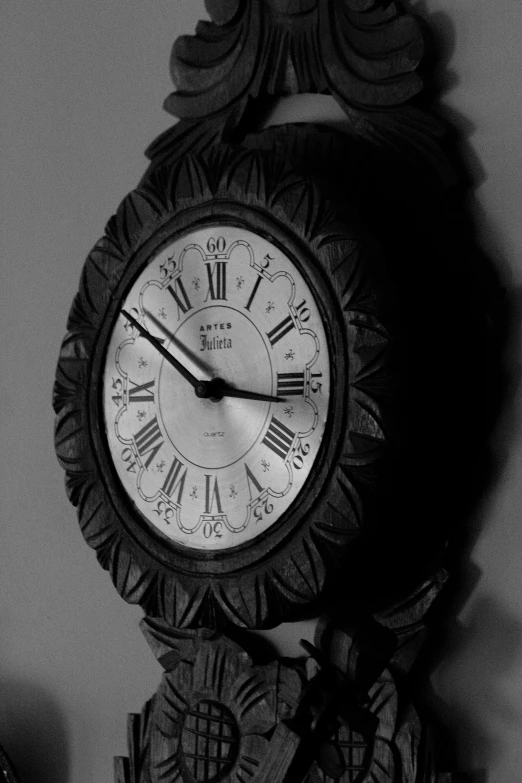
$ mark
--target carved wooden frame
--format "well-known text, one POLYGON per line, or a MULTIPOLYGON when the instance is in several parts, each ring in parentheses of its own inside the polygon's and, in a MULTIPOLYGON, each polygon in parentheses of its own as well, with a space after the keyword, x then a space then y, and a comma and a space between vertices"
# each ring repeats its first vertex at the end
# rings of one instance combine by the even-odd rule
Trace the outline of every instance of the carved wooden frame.
POLYGON ((372 524, 372 495, 379 495, 379 462, 387 448, 391 411, 381 403, 389 380, 388 335, 379 311, 379 293, 383 292, 377 256, 356 239, 359 226, 340 221, 333 205, 312 183, 295 174, 285 162, 265 152, 216 147, 208 153, 185 159, 167 170, 159 169, 149 181, 126 197, 85 264, 78 295, 74 301, 58 366, 54 402, 57 414, 56 449, 65 471, 69 498, 76 505, 83 534, 125 601, 140 603, 149 615, 161 616, 177 627, 237 625, 262 628, 294 617, 318 601, 328 576, 358 557, 360 541, 372 524), (321 453, 304 490, 275 526, 249 543, 217 555, 178 546, 151 531, 125 499, 106 452, 100 396, 105 345, 121 299, 133 278, 162 244, 199 222, 231 221, 262 234, 284 247, 312 286, 325 319, 335 380, 327 433, 321 453), (357 471, 365 473, 364 485, 371 487, 368 498, 359 492, 357 471))

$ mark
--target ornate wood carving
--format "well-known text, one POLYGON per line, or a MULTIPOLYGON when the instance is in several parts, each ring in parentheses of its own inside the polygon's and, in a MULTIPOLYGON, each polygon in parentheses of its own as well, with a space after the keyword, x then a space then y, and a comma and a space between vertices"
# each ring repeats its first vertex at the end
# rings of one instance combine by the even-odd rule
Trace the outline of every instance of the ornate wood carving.
POLYGON ((207 117, 262 94, 321 93, 331 92, 341 106, 374 110, 399 106, 421 91, 422 83, 416 71, 425 50, 423 30, 416 17, 403 11, 399 3, 364 0, 237 0, 233 2, 206 2, 211 22, 199 22, 195 36, 181 36, 174 44, 170 72, 178 90, 166 100, 165 109, 177 117, 193 119, 207 117))
POLYGON ((380 299, 386 300, 375 253, 356 240, 357 228, 338 219, 333 205, 314 186, 291 172, 282 160, 260 153, 216 149, 210 154, 185 160, 168 170, 159 170, 154 178, 126 198, 86 262, 79 291, 72 308, 58 367, 55 394, 57 455, 66 471, 66 485, 71 501, 76 505, 83 534, 127 602, 140 603, 149 614, 163 616, 176 626, 223 626, 228 622, 249 627, 262 627, 296 615, 297 610, 318 601, 329 573, 353 561, 354 568, 363 555, 357 540, 379 522, 374 511, 379 494, 382 458, 389 444, 388 431, 392 428, 394 412, 387 400, 391 368, 387 352, 388 332, 379 315, 380 299), (227 214, 279 239, 286 248, 297 241, 316 264, 306 266, 326 307, 336 379, 330 422, 330 432, 324 454, 309 482, 312 491, 304 494, 288 521, 248 547, 205 557, 181 547, 169 546, 146 529, 126 503, 106 453, 98 390, 107 333, 118 309, 120 293, 155 240, 162 241, 174 218, 178 229, 217 208, 222 218, 227 214))
POLYGON ((161 650, 160 660, 166 669, 157 692, 139 716, 129 716, 129 759, 115 759, 115 778, 118 783, 159 782, 166 780, 185 783, 221 781, 236 783, 255 778, 267 755, 270 744, 268 737, 279 723, 292 715, 302 689, 302 676, 297 669, 276 661, 256 667, 246 652, 228 638, 211 632, 189 633, 183 636, 158 622, 152 622, 149 632, 146 622, 145 629, 150 637, 161 634, 159 649, 153 642, 156 653, 161 650))
POLYGON ((425 28, 414 14, 405 12, 401 2, 382 0, 231 0, 227 2, 209 0, 206 5, 212 20, 198 23, 195 36, 181 36, 174 44, 171 61, 171 74, 177 90, 165 100, 165 109, 182 120, 162 135, 147 150, 152 170, 166 161, 195 150, 202 150, 221 141, 241 142, 245 132, 255 128, 268 98, 297 93, 327 93, 333 96, 351 122, 354 137, 370 140, 374 146, 396 151, 402 147, 439 166, 442 158, 438 146, 444 127, 439 120, 423 111, 415 100, 424 87, 418 69, 428 45, 425 28))
POLYGON ((141 628, 166 672, 158 690, 139 715, 129 715, 129 758, 115 759, 115 783, 159 783, 165 779, 187 783, 216 780, 261 783, 385 783, 389 780, 422 783, 451 783, 450 762, 440 751, 438 740, 429 723, 411 700, 411 671, 425 639, 425 618, 446 582, 443 571, 385 611, 348 613, 345 618, 323 618, 317 628, 316 647, 303 643, 312 656, 289 667, 287 661, 256 665, 239 645, 209 629, 186 631, 174 629, 161 620, 145 619, 141 628))

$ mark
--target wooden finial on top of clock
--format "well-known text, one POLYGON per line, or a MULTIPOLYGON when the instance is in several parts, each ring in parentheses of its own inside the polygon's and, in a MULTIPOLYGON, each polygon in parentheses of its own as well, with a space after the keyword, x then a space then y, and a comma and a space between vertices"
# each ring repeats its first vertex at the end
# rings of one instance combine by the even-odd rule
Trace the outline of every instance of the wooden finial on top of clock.
POLYGON ((159 136, 146 151, 154 167, 189 151, 200 150, 221 141, 241 141, 245 134, 255 130, 266 103, 283 96, 306 93, 330 94, 343 110, 352 134, 368 141, 374 146, 397 150, 406 144, 427 160, 441 160, 436 141, 444 131, 441 122, 420 109, 416 100, 424 88, 419 69, 427 48, 426 31, 418 16, 405 12, 401 3, 394 0, 210 0, 205 4, 211 21, 199 21, 194 35, 181 35, 174 43, 171 59, 171 73, 176 89, 165 101, 164 108, 182 121, 159 136))
POLYGON ((219 112, 248 97, 302 93, 331 93, 344 109, 377 110, 394 108, 413 98, 422 88, 422 82, 416 71, 425 51, 423 29, 414 15, 404 13, 399 3, 379 0, 235 0, 226 2, 214 0, 205 4, 212 20, 198 23, 195 36, 180 36, 174 44, 171 61, 171 73, 177 91, 167 98, 165 105, 167 111, 183 119, 201 118, 219 112))

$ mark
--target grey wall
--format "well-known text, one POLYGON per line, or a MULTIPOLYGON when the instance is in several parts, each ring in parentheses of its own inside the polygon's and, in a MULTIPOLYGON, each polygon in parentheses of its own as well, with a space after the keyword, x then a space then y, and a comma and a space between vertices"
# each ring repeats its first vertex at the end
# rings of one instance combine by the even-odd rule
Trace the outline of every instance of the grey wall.
MULTIPOLYGON (((127 712, 138 711, 159 682, 160 671, 138 630, 139 610, 123 603, 84 542, 63 489, 63 477, 55 459, 52 440, 51 390, 58 351, 83 262, 121 198, 134 187, 146 166, 142 151, 172 120, 160 110, 163 99, 171 90, 167 67, 172 42, 178 34, 192 32, 197 19, 205 16, 202 0, 117 0, 11 1, 4 5, 0 44, 1 126, 0 230, 1 234, 1 377, 0 710, 0 739, 12 755, 25 783, 99 783, 112 780, 112 756, 126 753, 125 724, 127 712)), ((487 769, 489 783, 519 783, 522 773, 522 527, 520 523, 522 458, 521 394, 517 386, 520 369, 520 333, 516 331, 510 345, 511 394, 491 445, 501 467, 496 483, 473 521, 480 533, 471 557, 481 576, 460 618, 462 626, 433 680, 459 736, 461 762, 470 770, 487 769)), ((444 52, 445 111, 466 136, 465 151, 478 181, 471 202, 483 248, 497 264, 511 290, 520 290, 522 274, 522 157, 521 128, 522 5, 514 0, 432 0, 411 4, 431 22, 444 52)), ((277 632, 280 649, 291 651, 300 632, 286 627, 277 632)), ((289 118, 311 116, 309 103, 291 108, 289 118)), ((328 103, 312 103, 326 117, 332 110, 328 103)))

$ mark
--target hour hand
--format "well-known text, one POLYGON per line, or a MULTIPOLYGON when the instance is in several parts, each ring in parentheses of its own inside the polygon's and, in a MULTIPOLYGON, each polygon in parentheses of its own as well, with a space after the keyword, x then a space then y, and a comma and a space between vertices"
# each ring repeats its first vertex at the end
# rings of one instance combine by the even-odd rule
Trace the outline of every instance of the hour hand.
POLYGON ((286 398, 277 397, 235 388, 230 386, 224 381, 218 378, 216 378, 207 383, 210 388, 210 393, 209 395, 217 398, 226 397, 231 397, 243 399, 252 400, 271 402, 284 402, 286 398))

